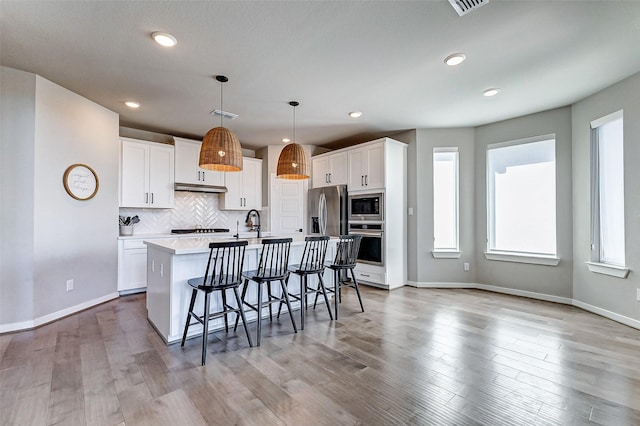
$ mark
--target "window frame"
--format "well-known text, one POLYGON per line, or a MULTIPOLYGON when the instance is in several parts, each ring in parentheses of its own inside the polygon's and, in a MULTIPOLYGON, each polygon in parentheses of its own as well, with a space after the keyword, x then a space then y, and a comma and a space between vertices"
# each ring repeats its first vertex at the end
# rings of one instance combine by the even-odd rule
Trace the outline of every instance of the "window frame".
POLYGON ((433 240, 433 245, 432 256, 435 258, 460 258, 462 253, 460 249, 460 224, 459 203, 460 181, 459 175, 460 165, 460 158, 459 147, 434 147, 432 153, 432 176, 433 194, 432 198, 433 230, 434 235, 433 240), (435 188, 436 184, 435 175, 435 158, 437 153, 455 153, 454 171, 455 175, 454 182, 454 193, 455 205, 454 209, 455 221, 455 240, 456 247, 448 248, 436 248, 435 243, 435 211, 436 207, 435 196, 435 188))
POLYGON ((555 133, 546 134, 513 140, 495 143, 487 145, 485 156, 486 200, 487 227, 486 228, 486 245, 485 258, 488 260, 512 262, 543 265, 550 266, 557 266, 560 261, 558 254, 557 213, 557 140, 555 133), (495 231, 495 211, 493 203, 495 196, 495 185, 493 184, 489 166, 490 165, 489 156, 491 150, 501 148, 540 142, 553 139, 554 143, 555 180, 556 184, 555 192, 556 200, 554 213, 556 226, 555 233, 555 253, 549 254, 516 251, 498 250, 491 248, 495 231))
MULTIPOLYGON (((594 120, 590 124, 590 176, 591 230, 590 253, 590 261, 586 262, 588 269, 592 272, 622 278, 628 277, 629 270, 626 266, 626 235, 623 243, 624 257, 624 265, 608 262, 602 259, 601 229, 600 182, 600 156, 599 152, 600 144, 600 127, 618 120, 622 120, 623 130, 623 154, 624 152, 624 117, 623 110, 619 110, 594 120)), ((623 223, 624 221, 624 204, 623 206, 623 223)), ((623 172, 624 174, 624 164, 622 164, 623 172)), ((624 187, 624 176, 623 178, 623 189, 624 187)))

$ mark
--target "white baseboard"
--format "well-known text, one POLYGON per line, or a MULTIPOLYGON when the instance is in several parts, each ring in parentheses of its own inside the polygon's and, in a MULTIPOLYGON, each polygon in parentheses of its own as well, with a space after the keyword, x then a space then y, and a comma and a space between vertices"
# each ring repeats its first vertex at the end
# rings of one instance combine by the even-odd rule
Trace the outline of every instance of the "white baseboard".
POLYGON ((488 285, 482 284, 476 284, 475 288, 494 292, 512 295, 534 299, 553 302, 562 304, 573 305, 573 299, 564 297, 522 290, 508 288, 497 286, 488 285))
POLYGON ((86 302, 37 318, 32 320, 0 325, 0 333, 5 333, 25 330, 34 328, 86 309, 100 304, 119 297, 119 292, 114 292, 86 302))
POLYGON ((477 289, 506 294, 524 297, 574 306, 631 327, 633 328, 640 329, 640 321, 632 318, 627 317, 605 309, 601 308, 570 298, 515 289, 483 284, 475 283, 437 282, 421 282, 407 281, 407 285, 419 288, 439 288, 462 289, 477 289))
POLYGON ((477 288, 477 283, 470 283, 448 282, 421 282, 407 281, 407 285, 418 288, 460 288, 458 289, 465 288, 470 289, 477 288))
POLYGON ((640 329, 640 321, 635 319, 624 316, 611 311, 588 304, 574 299, 573 301, 573 305, 580 308, 607 318, 612 320, 637 329, 640 329))

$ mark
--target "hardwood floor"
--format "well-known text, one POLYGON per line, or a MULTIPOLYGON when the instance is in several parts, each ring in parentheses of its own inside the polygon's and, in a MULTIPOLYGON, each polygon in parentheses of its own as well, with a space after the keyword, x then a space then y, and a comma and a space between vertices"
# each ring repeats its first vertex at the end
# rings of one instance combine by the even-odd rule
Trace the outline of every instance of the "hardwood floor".
POLYGON ((0 418, 3 425, 176 425, 226 424, 284 425, 422 424, 429 425, 571 425, 575 424, 640 425, 640 331, 572 307, 476 290, 450 290, 403 288, 390 292, 364 287, 363 294, 366 312, 361 314, 354 291, 345 291, 338 322, 329 321, 325 308, 307 312, 305 330, 294 335, 286 316, 279 322, 263 322, 262 347, 249 349, 241 327, 237 333, 215 333, 210 336, 206 367, 200 366, 200 339, 190 339, 185 347, 165 345, 146 320, 145 294, 123 297, 31 331, 0 336, 0 418))

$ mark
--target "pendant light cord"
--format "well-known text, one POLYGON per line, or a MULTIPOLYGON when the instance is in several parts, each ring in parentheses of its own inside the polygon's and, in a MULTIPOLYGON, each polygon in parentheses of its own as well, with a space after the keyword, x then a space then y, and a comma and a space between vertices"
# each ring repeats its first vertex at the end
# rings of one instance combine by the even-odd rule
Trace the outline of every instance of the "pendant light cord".
POLYGON ((296 106, 294 106, 293 109, 293 143, 296 143, 296 138, 295 134, 296 128, 296 116, 295 112, 296 110, 296 106))
POLYGON ((223 127, 223 115, 224 111, 223 106, 223 88, 224 82, 220 82, 220 112, 221 110, 220 119, 220 127, 223 127))

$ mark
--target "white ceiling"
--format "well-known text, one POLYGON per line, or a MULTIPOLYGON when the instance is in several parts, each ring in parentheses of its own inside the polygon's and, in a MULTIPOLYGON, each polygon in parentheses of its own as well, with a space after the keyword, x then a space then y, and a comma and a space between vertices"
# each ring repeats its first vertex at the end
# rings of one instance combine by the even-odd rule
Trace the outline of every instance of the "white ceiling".
POLYGON ((224 87, 224 110, 241 115, 239 119, 223 121, 248 149, 277 143, 292 134, 292 99, 301 102, 296 111, 296 140, 303 144, 343 145, 412 128, 475 126, 570 104, 640 71, 640 1, 494 1, 460 18, 446 0, 414 1, 101 1, 0 1, 0 63, 5 66, 33 72, 119 113, 123 126, 189 137, 200 137, 220 121, 208 113, 220 107, 220 85, 212 76, 223 73, 231 80, 224 87), (166 31, 178 38, 178 46, 169 49, 158 46, 149 36, 154 31, 166 31), (458 67, 447 67, 442 59, 454 52, 464 52, 468 59, 458 67), (480 93, 491 86, 503 89, 497 97, 485 98, 480 93), (123 105, 124 100, 137 100, 143 105, 134 112, 123 105), (359 109, 365 114, 357 121, 346 114, 359 109))

